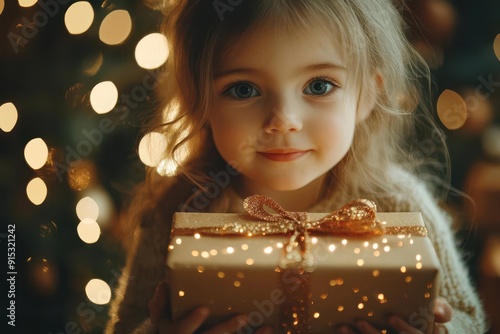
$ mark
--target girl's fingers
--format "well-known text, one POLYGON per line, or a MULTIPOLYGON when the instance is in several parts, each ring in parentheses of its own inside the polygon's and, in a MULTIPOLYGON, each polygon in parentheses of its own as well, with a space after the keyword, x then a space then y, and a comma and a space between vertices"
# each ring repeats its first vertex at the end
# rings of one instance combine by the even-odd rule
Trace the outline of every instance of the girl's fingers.
POLYGON ((435 321, 438 323, 444 323, 450 321, 452 317, 453 311, 452 307, 449 304, 445 299, 439 298, 437 299, 436 299, 434 303, 433 312, 435 316, 435 321))
POLYGON ((246 325, 248 320, 246 315, 240 315, 232 318, 219 324, 205 332, 203 333, 205 334, 236 333, 241 327, 246 325))
POLYGON ((404 332, 410 334, 423 334, 421 331, 413 327, 406 322, 400 318, 396 316, 393 316, 389 317, 389 322, 392 327, 397 331, 400 332, 404 332))
POLYGON ((162 282, 158 284, 153 297, 149 302, 148 305, 150 315, 151 323, 156 324, 165 316, 166 310, 166 284, 162 282))
POLYGON ((360 321, 356 322, 356 328, 363 334, 380 334, 380 332, 367 322, 362 320, 363 321, 360 321))

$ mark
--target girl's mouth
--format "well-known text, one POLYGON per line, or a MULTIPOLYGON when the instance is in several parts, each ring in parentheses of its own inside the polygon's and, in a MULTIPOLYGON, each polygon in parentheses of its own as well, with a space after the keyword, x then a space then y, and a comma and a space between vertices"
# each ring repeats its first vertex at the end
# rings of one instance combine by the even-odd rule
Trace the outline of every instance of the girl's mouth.
POLYGON ((265 151, 261 152, 258 152, 260 155, 267 159, 278 162, 286 162, 293 161, 303 156, 309 152, 309 150, 291 149, 274 149, 272 150, 265 151))

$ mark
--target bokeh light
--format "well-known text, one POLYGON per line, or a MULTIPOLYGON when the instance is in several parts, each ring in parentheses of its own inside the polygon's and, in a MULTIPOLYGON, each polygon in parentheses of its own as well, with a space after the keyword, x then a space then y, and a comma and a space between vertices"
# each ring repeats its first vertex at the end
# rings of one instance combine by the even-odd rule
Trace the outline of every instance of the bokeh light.
MULTIPOLYGON (((2 104, 0 107, 0 129, 1 129, 5 132, 9 132, 13 129, 17 122, 18 118, 18 113, 16 108, 14 104, 10 102, 9 102, 2 104)), ((1 9, 0 12, 1 14, 1 9)))
POLYGON ((38 177, 33 179, 29 182, 27 186, 26 191, 28 198, 33 204, 38 205, 42 204, 46 198, 47 194, 47 187, 45 183, 41 178, 38 177))
POLYGON ((84 195, 91 198, 97 204, 98 208, 98 219, 96 218, 97 222, 101 228, 110 222, 114 213, 114 205, 113 200, 110 195, 104 187, 97 185, 95 185, 85 190, 84 195))
POLYGON ((141 161, 146 165, 152 167, 156 167, 160 164, 164 157, 167 146, 167 142, 165 136, 157 132, 150 132, 143 137, 139 143, 138 152, 141 161))
POLYGON ((437 112, 440 120, 445 127, 450 130, 455 130, 461 128, 464 124, 467 119, 467 106, 465 102, 461 96, 457 93, 451 90, 447 89, 441 93, 438 99, 437 104, 437 112))
POLYGON ((19 5, 22 7, 30 7, 36 4, 38 0, 18 0, 19 5))
POLYGON ((87 218, 95 221, 98 219, 99 215, 99 207, 97 203, 92 197, 86 196, 79 201, 76 206, 76 213, 79 219, 82 220, 87 219, 87 218))
POLYGON ((90 3, 86 1, 78 1, 71 5, 67 10, 65 14, 64 19, 65 25, 69 33, 75 35, 81 34, 87 31, 90 27, 94 19, 94 11, 90 3))
POLYGON ((128 11, 119 9, 111 12, 104 18, 100 26, 99 33, 99 39, 104 43, 110 45, 117 45, 123 43, 127 38, 130 34, 132 29, 132 21, 130 15, 128 11))
POLYGON ((88 299, 95 304, 101 305, 106 304, 110 301, 111 297, 111 290, 108 284, 102 280, 98 279, 91 279, 87 284, 85 288, 86 294, 88 299))
POLYGON ((137 45, 135 49, 135 58, 139 66, 146 69, 154 69, 159 67, 164 64, 168 57, 169 51, 166 38, 163 34, 159 33, 151 33, 140 40, 137 45))
POLYGON ((35 138, 28 142, 25 147, 24 154, 26 161, 30 167, 35 170, 39 169, 45 165, 47 161, 49 155, 49 151, 47 146, 43 139, 39 138, 35 138))
POLYGON ((4 0, 0 0, 0 14, 2 13, 5 5, 4 0))
POLYGON ((110 81, 103 81, 94 86, 92 90, 90 95, 90 99, 91 105, 95 112, 99 114, 103 114, 108 112, 112 110, 116 106, 118 99, 118 91, 115 85, 110 81))
POLYGON ((496 56, 500 61, 500 34, 497 34, 497 35, 494 41, 494 51, 496 56))
POLYGON ((95 220, 89 218, 85 218, 81 220, 77 227, 77 231, 78 235, 83 242, 90 244, 97 242, 100 236, 101 232, 99 225, 95 220))

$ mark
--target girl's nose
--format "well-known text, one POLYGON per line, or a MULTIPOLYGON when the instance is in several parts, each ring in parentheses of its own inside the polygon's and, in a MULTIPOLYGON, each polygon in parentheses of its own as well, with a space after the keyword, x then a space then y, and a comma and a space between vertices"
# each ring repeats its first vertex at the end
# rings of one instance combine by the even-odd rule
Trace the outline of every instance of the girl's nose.
POLYGON ((278 133, 294 132, 302 130, 302 122, 298 115, 284 108, 281 110, 274 107, 270 118, 265 126, 264 131, 269 134, 278 133))

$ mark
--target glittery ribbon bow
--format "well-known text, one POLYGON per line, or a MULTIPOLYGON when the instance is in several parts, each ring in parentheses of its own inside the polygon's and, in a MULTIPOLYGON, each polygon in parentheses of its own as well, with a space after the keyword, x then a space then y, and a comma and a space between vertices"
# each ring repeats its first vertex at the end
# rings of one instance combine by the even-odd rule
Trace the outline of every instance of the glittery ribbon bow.
POLYGON ((244 209, 252 216, 261 220, 278 223, 278 226, 265 225, 256 230, 248 233, 255 234, 275 234, 278 227, 280 234, 287 233, 292 234, 287 244, 284 248, 284 254, 280 262, 280 267, 284 269, 300 269, 310 273, 314 267, 314 259, 309 249, 311 233, 332 235, 361 236, 380 235, 385 233, 385 228, 381 223, 375 220, 376 206, 374 202, 364 199, 355 200, 317 221, 310 221, 306 212, 290 212, 285 210, 271 198, 261 195, 253 195, 245 199, 243 203, 244 209), (275 212, 274 214, 266 211, 266 206, 275 212))

